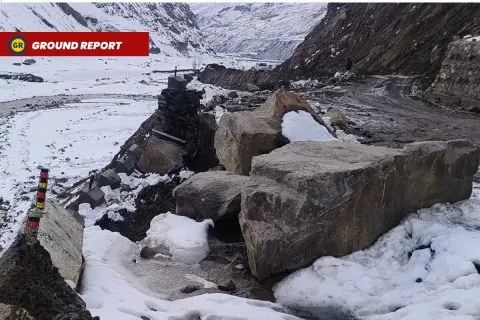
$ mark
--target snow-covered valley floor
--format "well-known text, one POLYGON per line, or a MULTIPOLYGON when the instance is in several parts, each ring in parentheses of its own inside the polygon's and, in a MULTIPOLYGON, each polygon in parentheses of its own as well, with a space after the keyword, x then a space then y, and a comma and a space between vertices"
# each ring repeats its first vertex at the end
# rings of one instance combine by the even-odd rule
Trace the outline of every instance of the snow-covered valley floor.
POLYGON ((17 232, 21 221, 34 196, 34 189, 38 183, 39 165, 50 168, 50 184, 49 193, 62 191, 60 186, 67 186, 88 175, 89 171, 101 168, 110 162, 113 156, 124 142, 156 108, 156 101, 138 101, 123 99, 91 99, 65 105, 63 108, 19 113, 12 117, 0 119, 0 177, 0 195, 3 199, 2 209, 8 209, 1 212, 2 227, 0 227, 0 245, 6 247, 17 232))
MULTIPOLYGON (((170 302, 146 284, 155 268, 147 269, 141 274, 128 268, 137 249, 136 244, 118 234, 92 226, 98 212, 82 213, 91 215, 85 230, 84 249, 86 265, 81 294, 91 312, 104 320, 173 319, 249 319, 256 320, 297 319, 284 313, 284 306, 308 310, 321 314, 328 310, 348 310, 361 319, 384 320, 463 319, 478 320, 480 316, 480 190, 478 184, 470 200, 451 205, 438 205, 412 215, 399 226, 388 233, 370 248, 339 259, 328 257, 320 259, 311 267, 298 271, 280 283, 274 290, 279 304, 245 299, 222 294, 209 294, 170 302)), ((156 108, 156 100, 134 99, 108 98, 86 99, 54 109, 18 113, 12 116, 0 118, 0 197, 4 198, 0 205, 0 245, 4 248, 8 246, 33 198, 38 181, 38 165, 45 165, 51 169, 49 191, 50 196, 88 174, 92 170, 101 168, 107 164, 123 143, 156 108)), ((37 59, 35 66, 12 66, 12 60, 2 59, 0 65, 5 71, 26 72, 44 77, 46 83, 34 83, 0 80, 0 101, 64 94, 134 94, 157 95, 166 85, 167 74, 151 71, 171 69, 177 64, 180 68, 189 68, 190 60, 154 61, 150 59, 110 59, 106 60, 94 59, 52 59, 37 59)), ((209 85, 206 93, 211 96, 217 90, 209 85)), ((134 184, 139 182, 123 177, 126 183, 134 184)), ((172 274, 152 274, 157 277, 171 277, 172 274)))

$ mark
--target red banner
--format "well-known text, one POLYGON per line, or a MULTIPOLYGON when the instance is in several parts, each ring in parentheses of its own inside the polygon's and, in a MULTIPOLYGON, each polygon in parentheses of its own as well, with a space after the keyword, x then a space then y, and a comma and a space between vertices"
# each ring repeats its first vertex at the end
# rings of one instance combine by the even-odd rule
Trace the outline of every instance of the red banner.
POLYGON ((40 56, 134 56, 149 56, 149 32, 0 32, 0 56, 25 56, 29 57, 40 56))

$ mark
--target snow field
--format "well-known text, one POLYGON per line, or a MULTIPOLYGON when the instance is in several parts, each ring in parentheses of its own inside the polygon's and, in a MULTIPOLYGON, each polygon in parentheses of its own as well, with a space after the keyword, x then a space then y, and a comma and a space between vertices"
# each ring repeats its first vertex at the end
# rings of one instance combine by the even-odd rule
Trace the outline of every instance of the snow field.
POLYGON ((123 143, 156 108, 156 101, 144 101, 105 99, 97 99, 68 104, 62 108, 21 113, 9 118, 3 118, 0 127, 2 134, 0 141, 0 176, 0 197, 11 203, 7 212, 0 212, 6 224, 0 227, 0 246, 6 247, 19 229, 19 224, 31 202, 38 182, 37 166, 44 166, 50 169, 49 195, 54 197, 54 192, 62 192, 60 185, 66 186, 87 175, 90 170, 100 168, 108 164, 123 143))

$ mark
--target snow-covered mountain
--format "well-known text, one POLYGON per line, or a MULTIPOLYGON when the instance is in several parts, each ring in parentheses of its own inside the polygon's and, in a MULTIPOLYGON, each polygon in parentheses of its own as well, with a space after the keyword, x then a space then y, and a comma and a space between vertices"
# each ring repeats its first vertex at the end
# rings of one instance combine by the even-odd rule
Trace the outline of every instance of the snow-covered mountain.
POLYGON ((319 23, 326 13, 327 3, 191 3, 190 7, 197 17, 200 27, 208 42, 217 52, 241 54, 248 54, 261 59, 267 59, 284 60, 292 54, 297 45, 303 41, 305 36, 319 23))
POLYGON ((187 4, 175 3, 112 3, 0 3, 0 31, 146 31, 150 32, 151 53, 159 53, 169 56, 190 56, 195 53, 206 54, 214 52, 205 42, 194 15, 187 4))

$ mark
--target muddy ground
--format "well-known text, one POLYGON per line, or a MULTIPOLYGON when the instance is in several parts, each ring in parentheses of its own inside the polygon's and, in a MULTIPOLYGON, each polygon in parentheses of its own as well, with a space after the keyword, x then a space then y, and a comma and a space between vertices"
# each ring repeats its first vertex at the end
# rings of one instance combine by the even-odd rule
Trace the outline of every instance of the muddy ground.
POLYGON ((419 141, 470 139, 480 148, 480 115, 462 110, 434 104, 422 98, 415 85, 415 79, 407 77, 385 76, 375 76, 322 87, 314 89, 300 90, 297 93, 313 103, 317 102, 323 112, 330 107, 342 110, 351 122, 346 132, 362 137, 361 142, 366 144, 398 148, 408 143, 419 141))

